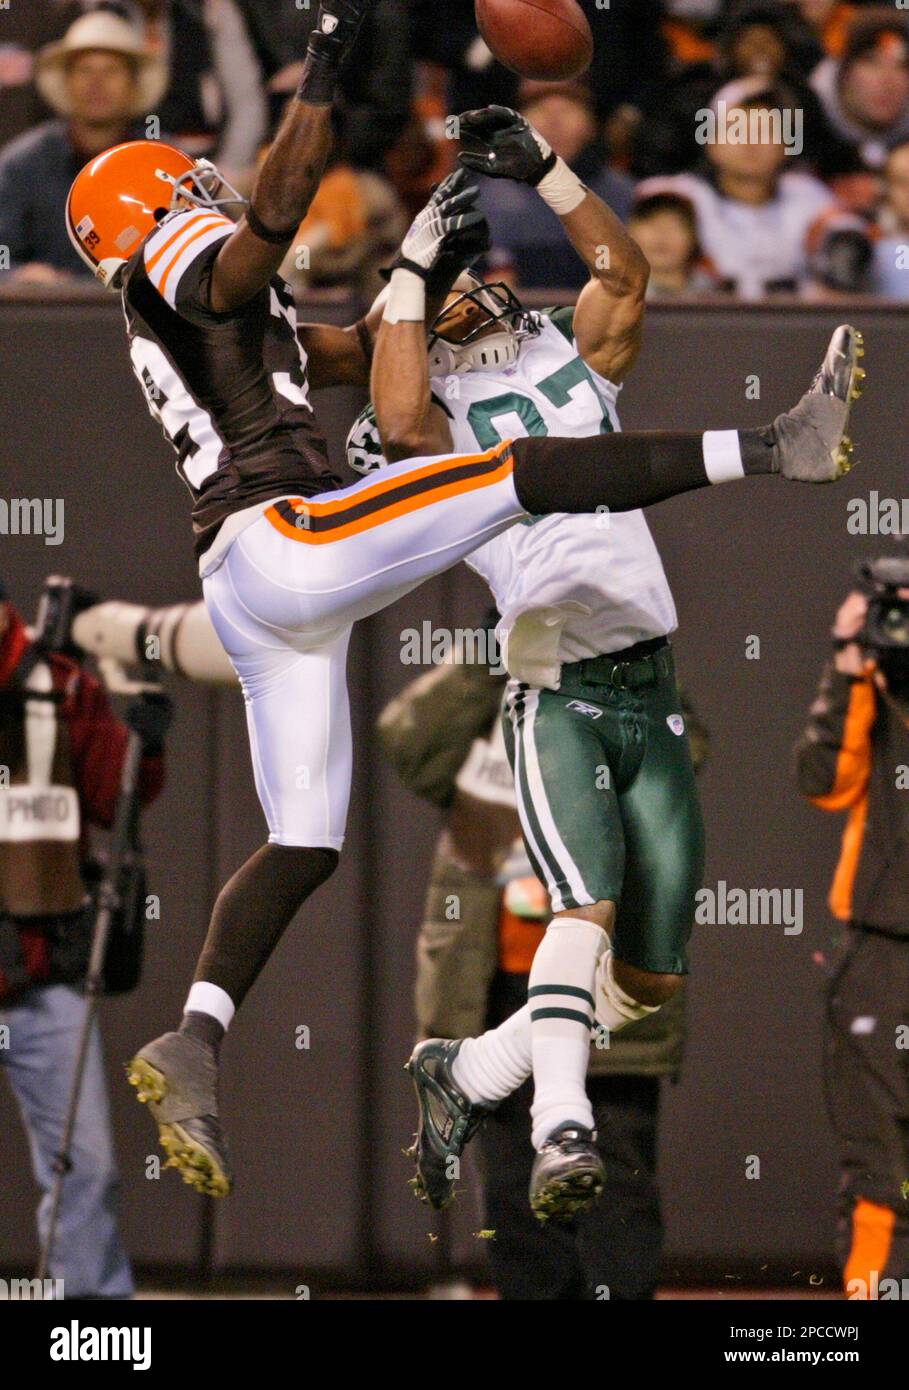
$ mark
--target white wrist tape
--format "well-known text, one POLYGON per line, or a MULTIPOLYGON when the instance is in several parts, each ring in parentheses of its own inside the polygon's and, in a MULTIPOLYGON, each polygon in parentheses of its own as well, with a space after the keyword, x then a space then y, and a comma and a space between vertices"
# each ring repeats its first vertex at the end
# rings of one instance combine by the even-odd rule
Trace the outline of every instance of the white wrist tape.
POLYGON ((743 478, 745 473, 738 430, 722 430, 720 431, 706 431, 703 436, 703 451, 705 470, 711 484, 719 484, 724 482, 743 478))
POLYGON ((587 188, 562 159, 557 157, 555 165, 549 173, 544 176, 536 186, 537 190, 546 203, 559 215, 565 215, 571 212, 583 201, 587 194, 587 188))
POLYGON ((378 294, 374 300, 369 312, 371 312, 381 307, 384 308, 388 300, 390 291, 390 285, 386 284, 378 294))
POLYGON ((388 295, 383 314, 383 321, 393 324, 403 321, 421 321, 425 319, 426 297, 425 282, 421 276, 403 267, 398 267, 392 274, 388 290, 388 295))

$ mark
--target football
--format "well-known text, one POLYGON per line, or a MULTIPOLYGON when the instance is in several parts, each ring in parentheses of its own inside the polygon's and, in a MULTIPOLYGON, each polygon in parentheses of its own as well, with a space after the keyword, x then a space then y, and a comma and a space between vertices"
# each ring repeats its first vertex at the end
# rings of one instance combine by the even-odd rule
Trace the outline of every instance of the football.
POLYGON ((477 25, 481 35, 498 60, 511 70, 528 79, 543 80, 563 80, 577 77, 588 69, 593 57, 593 39, 587 19, 575 0, 476 0, 477 25))

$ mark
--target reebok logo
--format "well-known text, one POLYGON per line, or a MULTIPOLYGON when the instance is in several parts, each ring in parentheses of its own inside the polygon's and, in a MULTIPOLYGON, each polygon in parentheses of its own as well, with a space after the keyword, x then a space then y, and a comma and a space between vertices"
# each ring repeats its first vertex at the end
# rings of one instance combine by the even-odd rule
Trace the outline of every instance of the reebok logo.
POLYGON ((592 719, 598 719, 602 716, 603 710, 579 700, 573 700, 568 703, 566 707, 592 719))
POLYGON ((68 1326, 57 1326, 51 1330, 50 1360, 67 1362, 116 1361, 131 1362, 133 1370, 148 1370, 151 1363, 151 1327, 81 1327, 78 1320, 72 1320, 68 1326))

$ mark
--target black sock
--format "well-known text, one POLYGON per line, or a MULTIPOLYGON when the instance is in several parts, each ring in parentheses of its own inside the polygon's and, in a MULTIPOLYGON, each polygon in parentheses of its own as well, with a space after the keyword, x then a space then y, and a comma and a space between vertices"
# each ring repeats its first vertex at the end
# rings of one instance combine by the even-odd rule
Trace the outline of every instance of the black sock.
POLYGON ((225 1029, 219 1021, 209 1014, 193 1011, 185 1012, 178 1029, 179 1032, 211 1047, 217 1055, 222 1039, 225 1035, 225 1029))
POLYGON ((533 437, 516 439, 513 443, 515 489, 520 502, 531 514, 596 512, 598 507, 617 512, 632 510, 659 502, 680 493, 709 485, 704 463, 702 433, 633 432, 608 434, 583 438, 533 437))
POLYGON ((194 982, 203 981, 217 985, 227 993, 237 1009, 277 945, 285 929, 309 895, 331 875, 338 862, 338 853, 330 849, 280 846, 270 843, 262 847, 242 866, 221 891, 214 908, 206 940, 195 971, 194 982))

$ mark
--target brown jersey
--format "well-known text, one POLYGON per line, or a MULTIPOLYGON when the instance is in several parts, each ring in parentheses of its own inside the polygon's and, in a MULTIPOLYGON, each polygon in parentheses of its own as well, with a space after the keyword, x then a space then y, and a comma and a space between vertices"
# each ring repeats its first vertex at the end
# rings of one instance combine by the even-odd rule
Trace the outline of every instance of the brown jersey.
POLYGON ((126 266, 122 289, 133 367, 151 411, 177 452, 177 470, 191 492, 197 555, 207 551, 226 516, 272 497, 315 494, 344 486, 328 461, 327 448, 310 403, 307 356, 298 339, 293 292, 279 276, 239 309, 217 314, 208 307, 211 269, 221 243, 235 227, 220 213, 188 208, 170 215, 148 236, 126 266))

